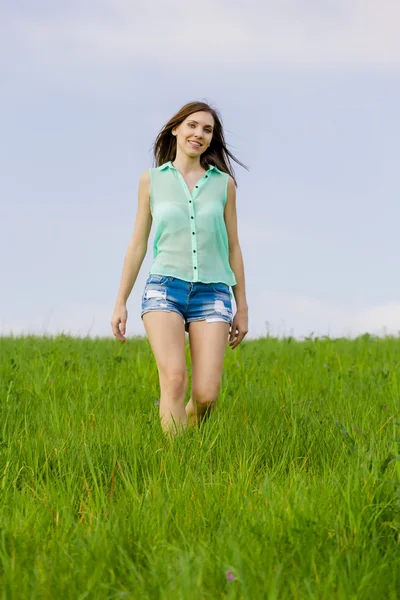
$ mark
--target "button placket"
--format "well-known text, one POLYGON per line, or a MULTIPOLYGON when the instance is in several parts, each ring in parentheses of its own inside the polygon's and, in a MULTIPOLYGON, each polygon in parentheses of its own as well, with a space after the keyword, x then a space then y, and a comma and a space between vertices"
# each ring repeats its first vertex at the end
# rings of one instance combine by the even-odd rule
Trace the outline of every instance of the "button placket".
POLYGON ((198 189, 199 184, 196 184, 192 195, 190 192, 186 182, 180 172, 176 169, 177 175, 181 183, 188 201, 189 212, 191 228, 190 229, 191 233, 192 263, 192 274, 193 282, 198 282, 198 273, 197 250, 197 241, 196 222, 194 212, 194 200, 197 194, 195 194, 197 187, 198 189))
POLYGON ((198 281, 198 261, 197 244, 197 240, 196 221, 194 213, 194 201, 196 196, 197 196, 196 192, 198 191, 198 185, 197 183, 191 195, 189 191, 190 196, 189 209, 191 227, 192 249, 192 257, 193 277, 193 281, 196 282, 198 281))
POLYGON ((198 282, 198 263, 197 240, 196 221, 194 213, 194 201, 198 195, 202 186, 208 178, 208 173, 205 174, 198 182, 195 186, 191 194, 185 180, 179 170, 175 169, 176 172, 180 180, 188 200, 189 212, 191 228, 192 264, 192 270, 193 282, 198 282))

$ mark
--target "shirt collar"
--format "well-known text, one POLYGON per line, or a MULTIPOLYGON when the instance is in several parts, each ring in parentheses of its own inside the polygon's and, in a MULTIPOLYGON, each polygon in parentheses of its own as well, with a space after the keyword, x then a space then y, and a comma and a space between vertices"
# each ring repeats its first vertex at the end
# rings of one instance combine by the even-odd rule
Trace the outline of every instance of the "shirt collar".
MULTIPOLYGON (((172 161, 169 161, 167 162, 157 168, 161 171, 165 170, 168 168, 175 169, 175 170, 177 169, 173 166, 172 161)), ((208 171, 207 172, 214 170, 218 172, 218 173, 222 173, 223 172, 214 165, 209 165, 208 171)))

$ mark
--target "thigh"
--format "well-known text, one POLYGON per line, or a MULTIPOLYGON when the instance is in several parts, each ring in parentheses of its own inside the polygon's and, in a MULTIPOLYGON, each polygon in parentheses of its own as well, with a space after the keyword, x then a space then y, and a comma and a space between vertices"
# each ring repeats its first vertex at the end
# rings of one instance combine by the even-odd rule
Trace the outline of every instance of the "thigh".
POLYGON ((187 304, 188 285, 183 281, 173 277, 160 275, 154 275, 150 274, 146 282, 145 288, 142 295, 141 314, 141 318, 146 313, 154 310, 158 312, 163 310, 167 312, 174 311, 180 314, 183 320, 185 318, 184 314, 184 310, 187 304))
POLYGON ((208 323, 219 322, 225 322, 232 325, 233 317, 231 294, 229 290, 229 286, 223 283, 211 284, 199 283, 194 283, 194 288, 189 297, 186 319, 188 324, 204 320, 208 323))
POLYGON ((189 324, 189 339, 192 367, 192 392, 199 395, 216 393, 217 395, 220 387, 225 353, 227 347, 230 324, 225 322, 208 322, 205 320, 194 321, 189 324))
POLYGON ((154 355, 158 369, 160 378, 179 375, 186 376, 187 374, 185 352, 185 325, 181 315, 173 311, 170 312, 153 310, 144 314, 142 318, 146 333, 148 339, 154 355))

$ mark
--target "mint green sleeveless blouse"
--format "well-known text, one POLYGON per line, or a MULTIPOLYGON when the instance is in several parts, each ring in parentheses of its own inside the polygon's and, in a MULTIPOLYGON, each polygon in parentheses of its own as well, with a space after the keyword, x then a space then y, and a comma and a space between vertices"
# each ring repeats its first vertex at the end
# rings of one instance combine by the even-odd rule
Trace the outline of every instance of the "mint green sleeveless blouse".
POLYGON ((150 208, 155 230, 153 246, 153 261, 150 273, 176 277, 190 282, 216 283, 221 282, 231 286, 237 283, 229 262, 229 252, 228 239, 224 216, 224 208, 226 203, 229 175, 212 166, 196 184, 191 194, 182 175, 169 161, 158 167, 149 169, 150 175, 150 208))

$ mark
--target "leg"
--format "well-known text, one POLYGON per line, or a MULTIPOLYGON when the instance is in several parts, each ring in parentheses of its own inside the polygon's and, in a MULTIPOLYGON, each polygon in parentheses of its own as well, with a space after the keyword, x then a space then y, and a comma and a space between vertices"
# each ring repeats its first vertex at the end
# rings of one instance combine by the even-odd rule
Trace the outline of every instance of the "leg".
POLYGON ((161 311, 153 310, 143 314, 143 322, 149 342, 153 351, 158 369, 161 395, 160 400, 160 416, 162 427, 169 434, 174 433, 187 426, 187 419, 185 411, 185 404, 188 382, 185 354, 185 324, 180 314, 173 311, 161 311))
POLYGON ((203 320, 191 322, 189 326, 189 338, 192 366, 192 396, 186 407, 186 412, 189 425, 197 424, 206 418, 215 405, 220 388, 224 358, 227 345, 230 324, 225 322, 207 322, 203 320))

